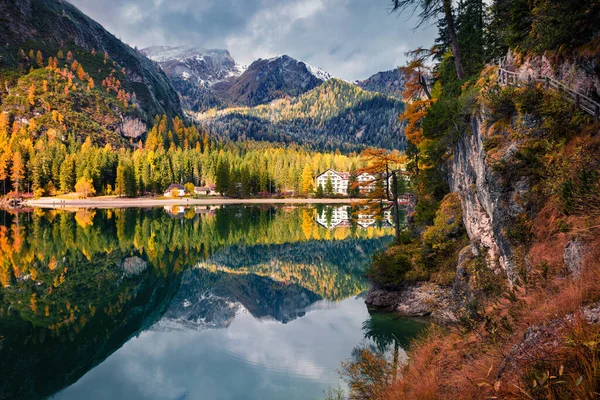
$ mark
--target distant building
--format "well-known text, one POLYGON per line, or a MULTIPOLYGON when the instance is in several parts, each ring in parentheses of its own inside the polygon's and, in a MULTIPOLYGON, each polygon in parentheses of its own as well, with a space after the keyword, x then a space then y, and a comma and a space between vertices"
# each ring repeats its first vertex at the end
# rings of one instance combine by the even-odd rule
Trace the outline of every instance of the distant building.
POLYGON ((165 190, 164 195, 166 197, 175 197, 174 195, 178 196, 176 197, 181 197, 185 196, 185 189, 183 185, 181 184, 172 184, 165 190))
POLYGON ((207 186, 203 187, 199 187, 197 185, 194 189, 194 194, 197 195, 201 195, 208 196, 210 193, 210 188, 207 186))
POLYGON ((348 191, 350 174, 347 172, 339 172, 332 169, 328 169, 316 177, 316 186, 317 188, 320 184, 325 192, 326 188, 327 182, 330 178, 331 180, 334 194, 348 195, 348 191))

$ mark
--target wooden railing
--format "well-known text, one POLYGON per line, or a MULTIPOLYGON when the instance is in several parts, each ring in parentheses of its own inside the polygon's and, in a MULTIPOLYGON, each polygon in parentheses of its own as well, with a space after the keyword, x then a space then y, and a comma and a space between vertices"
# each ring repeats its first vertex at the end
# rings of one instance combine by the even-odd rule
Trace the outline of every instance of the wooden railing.
POLYGON ((497 60, 498 68, 498 81, 500 85, 521 87, 536 82, 540 82, 544 84, 546 88, 550 88, 554 89, 560 93, 562 97, 575 103, 575 105, 594 117, 596 120, 600 120, 600 104, 589 97, 572 89, 561 82, 548 77, 537 75, 529 75, 525 78, 521 75, 515 72, 506 69, 506 62, 504 57, 497 60))

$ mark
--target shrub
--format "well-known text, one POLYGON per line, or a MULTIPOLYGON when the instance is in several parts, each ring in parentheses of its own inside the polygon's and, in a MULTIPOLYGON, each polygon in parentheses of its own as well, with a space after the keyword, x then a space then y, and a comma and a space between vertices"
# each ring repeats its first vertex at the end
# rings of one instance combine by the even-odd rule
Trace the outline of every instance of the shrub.
POLYGON ((462 219, 462 210, 459 196, 455 193, 451 193, 444 197, 436 214, 433 224, 424 231, 422 237, 422 250, 423 260, 427 268, 436 271, 445 270, 448 266, 451 269, 450 280, 456 264, 456 257, 458 253, 466 244, 466 233, 462 219))
POLYGON ((368 268, 366 274, 372 283, 379 287, 386 288, 397 288, 405 281, 406 273, 412 269, 412 264, 408 256, 404 251, 404 246, 394 246, 383 252, 380 252, 374 255, 372 263, 368 268))
POLYGON ((521 91, 515 99, 515 103, 516 107, 521 114, 536 114, 538 111, 544 100, 544 96, 542 90, 537 86, 531 86, 521 91))
POLYGON ((501 86, 495 85, 487 92, 485 101, 490 113, 491 120, 495 122, 501 120, 510 118, 516 113, 517 109, 515 104, 516 90, 511 87, 502 88, 501 86))

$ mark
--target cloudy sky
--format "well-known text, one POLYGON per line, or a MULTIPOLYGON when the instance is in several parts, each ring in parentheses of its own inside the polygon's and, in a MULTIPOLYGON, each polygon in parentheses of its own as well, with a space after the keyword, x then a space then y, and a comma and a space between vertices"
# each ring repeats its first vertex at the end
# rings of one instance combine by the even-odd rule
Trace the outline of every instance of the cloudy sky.
POLYGON ((190 45, 202 48, 227 48, 238 63, 247 64, 258 58, 266 58, 282 54, 286 54, 328 71, 338 77, 351 80, 363 79, 378 71, 391 69, 404 63, 404 52, 417 47, 431 45, 436 32, 434 28, 414 30, 415 20, 406 15, 390 14, 390 2, 386 0, 103 0, 69 0, 128 44, 141 48, 153 45, 190 45))

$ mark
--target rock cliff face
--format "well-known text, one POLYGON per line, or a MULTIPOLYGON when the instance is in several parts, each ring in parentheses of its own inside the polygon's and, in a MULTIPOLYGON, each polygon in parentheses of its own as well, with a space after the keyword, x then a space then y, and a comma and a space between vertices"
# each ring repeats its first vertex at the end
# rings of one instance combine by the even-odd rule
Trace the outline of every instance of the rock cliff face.
POLYGON ((528 75, 535 76, 548 77, 562 82, 576 91, 585 93, 589 96, 596 99, 600 99, 600 62, 597 57, 588 57, 590 58, 579 57, 576 59, 566 59, 554 60, 545 56, 539 56, 529 57, 524 60, 520 60, 520 56, 510 53, 508 53, 506 60, 509 66, 514 65, 512 68, 520 75, 522 79, 526 79, 528 75))
MULTIPOLYGON (((528 190, 528 183, 523 180, 512 182, 506 182, 494 172, 484 148, 484 143, 488 129, 485 118, 480 114, 474 117, 472 121, 472 134, 464 136, 456 145, 450 167, 450 189, 460 195, 463 211, 463 220, 474 251, 486 253, 488 265, 497 273, 505 272, 510 282, 514 282, 516 274, 511 246, 506 236, 506 231, 510 220, 515 217, 523 211, 519 202, 520 197, 528 190)), ((509 163, 516 150, 515 144, 509 144, 501 151, 502 159, 509 163)))

